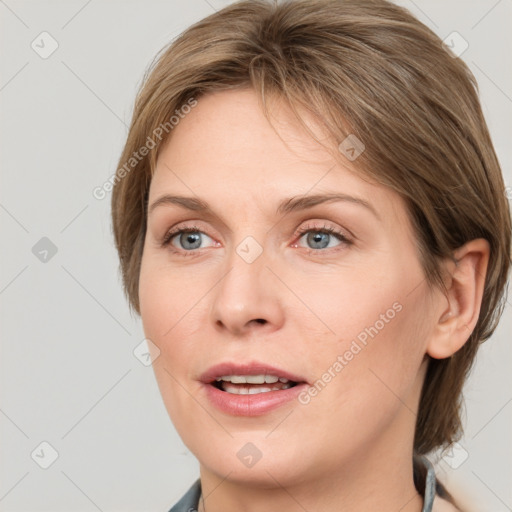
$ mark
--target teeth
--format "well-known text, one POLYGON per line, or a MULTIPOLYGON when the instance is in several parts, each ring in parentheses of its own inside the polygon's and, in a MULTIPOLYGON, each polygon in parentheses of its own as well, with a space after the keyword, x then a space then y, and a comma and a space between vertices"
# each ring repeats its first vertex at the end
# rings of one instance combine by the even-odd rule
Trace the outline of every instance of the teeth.
POLYGON ((291 383, 287 383, 279 386, 266 387, 268 386, 263 386, 255 388, 239 386, 229 385, 231 384, 224 383, 221 388, 226 392, 233 394, 255 394, 264 393, 272 391, 277 391, 287 389, 291 387, 291 383))
POLYGON ((262 387, 260 388, 249 388, 248 390, 248 394, 254 394, 263 393, 271 391, 271 388, 266 387, 262 387))
POLYGON ((282 377, 280 378, 276 376, 272 375, 267 375, 261 374, 259 375, 228 375, 216 378, 217 383, 221 381, 230 382, 234 384, 265 384, 263 383, 272 384, 278 382, 284 383, 288 383, 290 381, 287 379, 282 377))
POLYGON ((264 384, 265 382, 265 376, 263 375, 255 375, 251 376, 249 375, 244 378, 242 377, 243 379, 242 383, 245 382, 251 384, 264 384))
MULTIPOLYGON (((248 382, 244 376, 242 376, 234 375, 227 379, 230 381, 234 384, 248 383, 246 382, 248 382)), ((223 379, 224 381, 224 376, 223 379)))

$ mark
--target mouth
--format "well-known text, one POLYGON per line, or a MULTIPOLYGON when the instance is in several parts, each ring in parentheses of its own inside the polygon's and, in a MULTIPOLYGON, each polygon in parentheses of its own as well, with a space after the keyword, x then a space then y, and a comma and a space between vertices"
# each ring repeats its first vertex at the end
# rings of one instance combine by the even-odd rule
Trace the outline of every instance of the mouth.
POLYGON ((211 404, 225 413, 236 416, 255 416, 267 413, 293 400, 309 385, 304 378, 281 369, 260 363, 250 363, 244 364, 224 363, 211 368, 198 379, 204 384, 205 395, 211 404))

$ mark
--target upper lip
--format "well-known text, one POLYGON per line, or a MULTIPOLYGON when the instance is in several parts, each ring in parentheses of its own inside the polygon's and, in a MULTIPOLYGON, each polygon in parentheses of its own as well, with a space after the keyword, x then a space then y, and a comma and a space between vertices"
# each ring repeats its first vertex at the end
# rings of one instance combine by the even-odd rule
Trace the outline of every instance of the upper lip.
POLYGON ((296 383, 302 383, 307 382, 303 377, 277 367, 264 363, 255 361, 255 362, 240 363, 226 362, 215 365, 211 367, 202 374, 199 379, 202 382, 209 384, 215 381, 219 377, 231 375, 272 375, 285 378, 296 383))

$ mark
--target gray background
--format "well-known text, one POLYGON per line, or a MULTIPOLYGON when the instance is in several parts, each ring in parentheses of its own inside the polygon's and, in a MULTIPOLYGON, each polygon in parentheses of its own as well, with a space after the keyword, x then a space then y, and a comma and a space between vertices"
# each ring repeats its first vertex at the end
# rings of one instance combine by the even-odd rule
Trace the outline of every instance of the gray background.
MULTIPOLYGON (((0 0, 1 73, 0 78, 2 167, 0 197, 0 220, 2 231, 0 278, 1 375, 0 390, 0 511, 167 511, 198 476, 198 463, 181 442, 167 416, 150 366, 146 366, 132 354, 144 337, 140 321, 131 317, 122 293, 109 218, 110 195, 97 201, 91 192, 114 172, 127 131, 136 90, 144 71, 158 51, 190 24, 231 2, 218 0, 157 1, 83 0, 24 1, 0 0), (30 45, 45 30, 60 46, 45 60, 30 45), (41 442, 49 443, 59 456, 46 470, 39 466, 50 463, 52 451, 41 442), (58 251, 53 255, 42 237, 47 237, 58 251)), ((462 486, 474 507, 470 510, 501 511, 512 510, 512 410, 511 361, 512 308, 509 302, 499 329, 482 349, 467 388, 467 431, 459 449, 439 461, 438 473, 456 489, 462 486)), ((457 30, 470 45, 461 57, 469 63, 479 82, 483 106, 508 185, 512 185, 510 136, 512 132, 512 74, 510 65, 512 0, 445 1, 405 0, 399 2, 443 38, 457 30)), ((45 39, 44 48, 48 50, 52 41, 45 39)))

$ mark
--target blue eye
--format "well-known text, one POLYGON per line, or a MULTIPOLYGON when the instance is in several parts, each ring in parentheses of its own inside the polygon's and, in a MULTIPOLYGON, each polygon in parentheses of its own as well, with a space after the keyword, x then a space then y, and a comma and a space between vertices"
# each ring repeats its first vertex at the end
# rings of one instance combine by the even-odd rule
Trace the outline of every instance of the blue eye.
POLYGON ((333 240, 335 240, 333 236, 329 233, 318 231, 312 231, 304 235, 308 244, 309 244, 310 248, 317 249, 323 249, 329 246, 329 243, 333 240))
POLYGON ((176 237, 182 247, 186 250, 198 249, 201 245, 202 240, 201 239, 201 233, 197 232, 183 232, 177 237, 176 237))
POLYGON ((172 245, 172 246, 185 251, 193 251, 202 248, 201 245, 204 241, 204 237, 213 242, 213 240, 207 235, 198 229, 194 228, 188 228, 184 229, 178 230, 167 234, 162 243, 163 246, 172 245))
POLYGON ((341 233, 331 228, 327 227, 321 229, 317 228, 317 229, 306 228, 299 232, 300 240, 304 239, 306 240, 307 248, 315 250, 335 247, 336 246, 342 243, 349 243, 349 240, 341 233))

